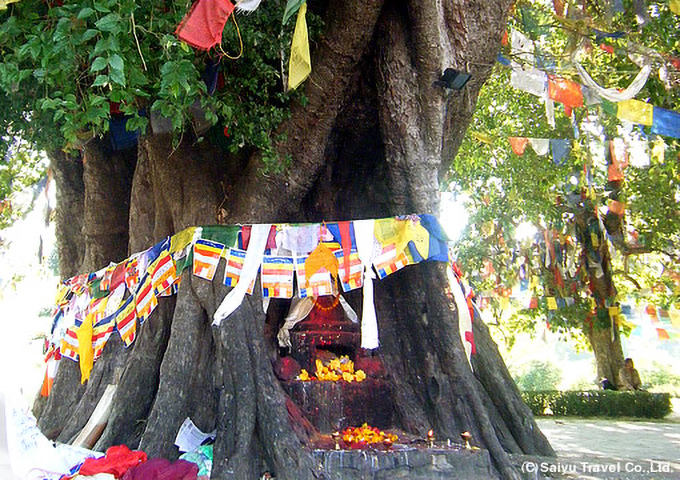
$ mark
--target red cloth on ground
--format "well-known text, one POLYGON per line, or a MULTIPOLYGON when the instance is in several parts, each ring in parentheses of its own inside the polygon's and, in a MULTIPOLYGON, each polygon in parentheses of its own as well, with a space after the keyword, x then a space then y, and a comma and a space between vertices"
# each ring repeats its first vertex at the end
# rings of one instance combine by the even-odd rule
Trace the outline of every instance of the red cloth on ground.
POLYGON ((121 480, 196 480, 198 475, 198 465, 184 460, 178 460, 174 462, 161 458, 154 458, 127 471, 121 480))
POLYGON ((232 13, 234 9, 234 5, 228 0, 198 0, 193 6, 177 28, 175 33, 181 40, 199 49, 207 50, 222 42, 222 33, 229 17, 232 13))
POLYGON ((106 452, 106 456, 96 459, 90 458, 86 459, 79 471, 79 475, 93 475, 99 473, 108 473, 112 474, 117 478, 121 478, 128 469, 146 461, 147 457, 146 453, 139 451, 132 451, 125 445, 111 446, 106 452))

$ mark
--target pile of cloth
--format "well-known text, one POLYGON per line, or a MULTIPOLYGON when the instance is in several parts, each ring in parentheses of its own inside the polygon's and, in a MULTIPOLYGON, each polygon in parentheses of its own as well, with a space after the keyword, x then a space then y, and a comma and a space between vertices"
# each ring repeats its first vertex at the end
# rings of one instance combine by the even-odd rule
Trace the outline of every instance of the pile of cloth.
POLYGON ((139 451, 133 451, 124 445, 109 447, 104 457, 86 459, 82 464, 75 467, 76 474, 63 476, 60 480, 156 480, 160 479, 167 480, 198 480, 199 466, 195 463, 181 459, 173 462, 161 458, 147 459, 146 453, 139 451))

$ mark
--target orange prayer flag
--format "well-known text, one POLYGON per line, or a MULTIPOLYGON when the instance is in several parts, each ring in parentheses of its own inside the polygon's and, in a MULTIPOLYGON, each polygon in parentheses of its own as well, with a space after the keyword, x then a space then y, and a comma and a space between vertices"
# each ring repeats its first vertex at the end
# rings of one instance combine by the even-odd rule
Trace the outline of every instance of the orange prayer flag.
POLYGON ((508 137, 508 140, 514 153, 521 156, 524 152, 529 142, 529 139, 525 137, 508 137))
POLYGON ((337 258, 333 253, 324 243, 320 243, 305 261, 305 276, 308 282, 310 282, 311 277, 324 267, 333 277, 337 279, 338 275, 339 264, 337 258))
POLYGON ((548 86, 548 90, 549 98, 555 101, 562 103, 567 107, 572 108, 583 107, 583 95, 580 85, 566 78, 549 75, 548 86))
POLYGON ((608 204, 609 211, 617 215, 622 216, 624 215, 625 211, 625 204, 621 202, 614 200, 610 200, 608 204))

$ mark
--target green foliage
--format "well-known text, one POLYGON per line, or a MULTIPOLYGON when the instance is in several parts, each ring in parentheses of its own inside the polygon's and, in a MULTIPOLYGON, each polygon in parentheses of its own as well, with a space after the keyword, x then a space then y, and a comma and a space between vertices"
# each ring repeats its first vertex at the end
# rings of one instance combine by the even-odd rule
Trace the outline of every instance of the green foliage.
MULTIPOLYGON (((495 323, 509 343, 513 342, 514 332, 533 331, 537 322, 548 321, 554 331, 579 335, 591 311, 589 283, 582 254, 583 242, 575 228, 575 221, 583 212, 595 209, 605 213, 612 190, 608 182, 602 139, 621 136, 620 121, 602 104, 574 110, 579 131, 578 138, 561 105, 555 104, 556 128, 549 128, 541 99, 510 86, 510 69, 497 64, 490 79, 482 88, 471 125, 448 174, 448 188, 464 201, 471 213, 468 226, 455 248, 458 259, 478 294, 491 292, 502 300, 502 292, 517 285, 522 267, 532 295, 539 299, 538 308, 530 310, 500 301, 492 305, 495 323), (553 272, 543 266, 546 246, 543 235, 545 231, 572 242, 574 250, 568 253, 576 259, 578 269, 575 275, 564 275, 565 288, 557 284, 553 272), (525 137, 567 139, 576 144, 570 156, 559 166, 553 164, 551 154, 539 157, 529 145, 521 157, 512 152, 507 137, 525 137), (547 307, 545 296, 574 298, 574 305, 551 312, 547 307), (528 225, 534 227, 534 235, 518 235, 528 225), (584 164, 592 171, 592 184, 584 174, 584 164), (478 133, 489 136, 490 142, 480 141, 478 133)), ((668 62, 668 56, 677 55, 680 44, 680 18, 669 11, 666 2, 650 2, 651 22, 640 29, 628 3, 624 14, 612 15, 591 2, 584 13, 579 5, 570 3, 575 15, 565 20, 554 17, 551 4, 526 0, 518 3, 508 28, 522 31, 536 41, 536 53, 545 57, 548 70, 581 83, 571 61, 571 54, 580 44, 585 45, 580 61, 596 82, 605 87, 623 87, 628 85, 640 69, 627 56, 634 50, 653 49, 654 72, 637 98, 667 109, 680 111, 680 72, 668 62), (606 39, 601 42, 614 49, 613 55, 600 48, 595 38, 594 28, 607 32, 624 31, 626 36, 620 39, 606 39), (661 66, 668 71, 668 81, 662 81, 656 73, 661 66)), ((614 280, 620 299, 630 296, 665 306, 680 302, 677 273, 680 256, 680 202, 679 168, 680 140, 650 136, 649 140, 665 143, 665 161, 653 160, 648 168, 628 167, 620 199, 628 204, 623 228, 638 232, 640 252, 656 252, 651 256, 615 255, 613 259, 614 280)), ((591 318, 595 325, 607 328, 608 318, 591 318)), ((502 55, 511 56, 509 47, 504 47, 502 55)), ((633 137, 645 139, 637 132, 633 137)))
MULTIPOLYGON (((201 76, 209 56, 217 57, 218 53, 202 53, 179 41, 173 33, 190 6, 186 1, 142 2, 131 0, 88 0, 70 1, 62 6, 40 0, 24 0, 10 6, 6 12, 0 13, 0 126, 15 136, 21 136, 39 149, 77 148, 85 139, 108 132, 109 102, 120 104, 121 111, 130 116, 127 125, 128 130, 148 128, 148 112, 153 110, 170 119, 178 139, 189 122, 191 105, 199 104, 206 109, 208 120, 230 129, 229 149, 233 152, 245 147, 260 149, 272 165, 278 162, 274 151, 275 129, 288 115, 289 94, 284 93, 280 71, 282 52, 289 50, 293 25, 281 26, 283 6, 280 2, 264 2, 253 15, 237 15, 244 53, 237 61, 222 57, 221 67, 225 80, 225 88, 210 97, 201 76)), ((229 21, 223 33, 222 50, 235 55, 239 50, 239 37, 235 24, 229 21)), ((312 39, 322 26, 319 18, 309 12, 308 17, 312 39)))
POLYGON ((573 391, 522 391, 522 398, 536 416, 544 415, 547 409, 557 416, 602 417, 632 417, 662 419, 672 411, 669 393, 663 393, 603 391, 599 390, 577 392, 573 391))
POLYGON ((560 369, 552 363, 534 360, 528 363, 514 378, 519 390, 526 391, 551 390, 556 388, 562 377, 562 373, 560 369))
POLYGON ((11 194, 15 191, 20 191, 36 182, 45 176, 46 164, 45 158, 29 148, 27 144, 16 139, 11 143, 5 136, 6 146, 4 156, 0 158, 0 229, 9 225, 23 213, 12 199, 11 194))
POLYGON ((646 388, 656 392, 665 392, 680 396, 680 375, 675 374, 668 365, 657 362, 653 362, 652 366, 648 368, 640 368, 640 375, 646 388))

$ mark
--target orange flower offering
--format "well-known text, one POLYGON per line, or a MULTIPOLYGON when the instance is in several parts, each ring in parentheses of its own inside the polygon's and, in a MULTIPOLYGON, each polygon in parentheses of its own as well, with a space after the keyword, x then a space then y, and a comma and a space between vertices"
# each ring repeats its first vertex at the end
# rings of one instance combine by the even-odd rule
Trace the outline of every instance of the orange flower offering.
POLYGON ((342 433, 342 440, 352 448, 360 448, 367 445, 383 443, 387 439, 393 443, 397 443, 398 436, 393 434, 387 433, 375 427, 372 427, 365 423, 360 427, 347 427, 342 433))
POLYGON ((303 381, 317 380, 322 381, 338 381, 343 380, 349 383, 354 382, 361 382, 366 379, 366 375, 364 371, 354 369, 354 362, 350 360, 348 356, 344 356, 330 360, 325 364, 319 359, 316 360, 316 377, 311 377, 307 371, 303 368, 297 379, 303 381))

